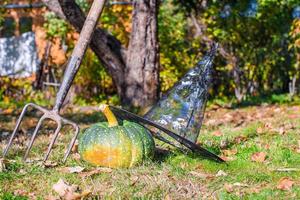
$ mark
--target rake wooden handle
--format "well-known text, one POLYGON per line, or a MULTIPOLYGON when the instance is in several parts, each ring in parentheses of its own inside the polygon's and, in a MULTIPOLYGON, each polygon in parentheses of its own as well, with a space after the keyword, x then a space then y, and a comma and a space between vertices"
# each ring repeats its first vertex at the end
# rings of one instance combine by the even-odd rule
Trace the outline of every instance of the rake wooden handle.
POLYGON ((91 37, 95 28, 97 24, 97 22, 102 12, 105 5, 106 0, 94 0, 84 24, 82 29, 80 35, 79 39, 76 45, 68 62, 67 68, 66 68, 61 86, 57 94, 55 104, 53 109, 57 112, 59 112, 75 77, 78 71, 84 55, 91 39, 91 37))

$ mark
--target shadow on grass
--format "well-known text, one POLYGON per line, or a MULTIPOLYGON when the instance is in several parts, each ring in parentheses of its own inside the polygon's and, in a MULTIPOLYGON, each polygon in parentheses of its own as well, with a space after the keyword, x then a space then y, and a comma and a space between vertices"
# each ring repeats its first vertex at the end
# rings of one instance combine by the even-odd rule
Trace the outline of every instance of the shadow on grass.
POLYGON ((203 147, 210 151, 215 153, 216 154, 220 154, 223 148, 224 149, 229 149, 234 148, 232 147, 238 144, 241 145, 246 142, 250 140, 252 140, 258 137, 260 137, 261 136, 255 133, 253 133, 243 136, 244 135, 234 137, 234 138, 226 140, 226 146, 225 146, 221 148, 220 143, 220 141, 216 142, 211 142, 213 143, 209 146, 206 145, 203 147), (238 143, 237 140, 240 140, 238 143))
MULTIPOLYGON (((157 164, 161 164, 164 163, 171 158, 171 159, 178 156, 181 157, 180 155, 184 155, 185 158, 194 159, 208 160, 209 161, 220 164, 227 164, 226 162, 222 163, 217 161, 213 159, 196 152, 193 152, 187 149, 179 149, 175 148, 169 149, 164 149, 160 147, 156 147, 155 151, 155 155, 153 161, 157 163, 157 164)), ((210 152, 217 153, 213 151, 212 151, 210 152)))
POLYGON ((163 163, 164 162, 171 156, 175 154, 172 151, 160 148, 161 147, 157 147, 155 148, 155 152, 154 156, 153 161, 159 164, 163 163))

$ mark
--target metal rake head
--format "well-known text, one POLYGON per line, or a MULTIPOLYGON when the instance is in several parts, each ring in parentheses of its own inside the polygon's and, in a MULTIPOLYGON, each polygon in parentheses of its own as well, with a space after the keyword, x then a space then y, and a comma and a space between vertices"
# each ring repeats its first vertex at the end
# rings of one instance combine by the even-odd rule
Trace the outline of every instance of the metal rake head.
POLYGON ((7 156, 6 155, 17 132, 23 118, 28 108, 28 107, 32 107, 42 112, 43 114, 41 118, 40 118, 29 143, 23 160, 26 160, 38 132, 42 124, 45 119, 51 119, 57 123, 57 127, 50 143, 46 154, 43 161, 47 160, 54 144, 63 125, 71 125, 75 129, 75 133, 68 147, 64 156, 63 162, 65 162, 72 148, 79 133, 79 127, 75 123, 68 120, 64 118, 59 115, 59 111, 61 108, 68 92, 75 77, 78 71, 83 57, 85 53, 92 35, 105 4, 105 0, 94 0, 81 31, 79 38, 74 48, 71 56, 67 65, 60 88, 56 96, 56 99, 54 107, 52 110, 48 110, 37 105, 32 103, 26 104, 17 122, 17 124, 12 134, 3 156, 7 156))
POLYGON ((49 145, 45 156, 43 160, 45 162, 48 158, 55 142, 57 138, 62 127, 62 126, 67 125, 71 125, 75 130, 74 136, 73 137, 65 153, 63 160, 63 162, 65 162, 70 153, 73 146, 79 133, 79 129, 78 125, 71 121, 60 116, 58 112, 59 111, 55 109, 51 110, 48 110, 40 106, 33 103, 29 103, 24 106, 24 107, 18 119, 17 123, 8 143, 4 151, 3 156, 4 157, 6 156, 8 152, 17 133, 21 123, 29 107, 33 107, 33 108, 42 112, 43 114, 40 118, 28 144, 26 152, 24 156, 24 160, 26 160, 33 145, 35 139, 42 124, 45 119, 49 119, 54 121, 57 123, 57 127, 55 131, 51 141, 49 145))

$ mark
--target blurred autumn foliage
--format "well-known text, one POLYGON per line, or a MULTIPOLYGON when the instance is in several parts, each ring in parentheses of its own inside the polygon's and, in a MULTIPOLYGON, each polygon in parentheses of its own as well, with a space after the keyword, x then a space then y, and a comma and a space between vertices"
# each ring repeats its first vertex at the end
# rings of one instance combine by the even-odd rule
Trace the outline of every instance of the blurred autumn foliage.
MULTIPOLYGON (((160 77, 161 91, 165 92, 190 68, 194 65, 209 48, 212 42, 218 42, 220 46, 218 54, 215 60, 213 82, 211 93, 213 97, 218 97, 227 99, 234 97, 240 102, 245 100, 249 97, 275 93, 289 93, 291 98, 299 95, 300 85, 300 26, 299 1, 293 0, 251 0, 239 1, 193 0, 189 1, 173 0, 161 1, 158 18, 160 55, 160 77)), ((74 89, 76 96, 74 101, 80 104, 95 104, 101 101, 108 101, 112 103, 120 103, 111 78, 92 51, 88 50, 74 84, 74 89)), ((12 102, 26 102, 30 100, 41 101, 45 96, 54 98, 55 94, 55 88, 47 87, 42 91, 34 90, 31 79, 16 79, 5 77, 0 77, 0 106, 4 106, 12 102)), ((100 21, 99 25, 115 36, 126 46, 130 39, 132 11, 132 5, 111 5, 106 7, 100 21)), ((44 15, 44 23, 43 27, 46 31, 48 39, 52 41, 58 38, 68 47, 66 54, 69 55, 74 45, 75 31, 64 21, 56 17, 53 13, 46 11, 44 15)), ((54 66, 55 74, 58 78, 62 77, 64 65, 55 65, 51 62, 48 64, 54 66)), ((77 0, 76 1, 86 13, 89 7, 90 3, 84 0, 77 0)), ((6 10, 1 8, 0 19, 0 26, 3 25, 6 10)))

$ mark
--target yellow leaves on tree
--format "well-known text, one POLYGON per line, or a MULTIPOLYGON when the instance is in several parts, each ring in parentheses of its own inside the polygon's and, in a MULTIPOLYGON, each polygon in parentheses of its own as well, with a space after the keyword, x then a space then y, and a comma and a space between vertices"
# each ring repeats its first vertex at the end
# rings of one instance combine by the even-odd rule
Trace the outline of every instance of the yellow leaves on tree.
POLYGON ((102 19, 102 24, 104 28, 109 30, 111 32, 117 37, 117 39, 121 41, 121 43, 127 46, 129 42, 130 34, 131 31, 132 11, 133 8, 132 5, 114 5, 108 8, 107 8, 102 19))

